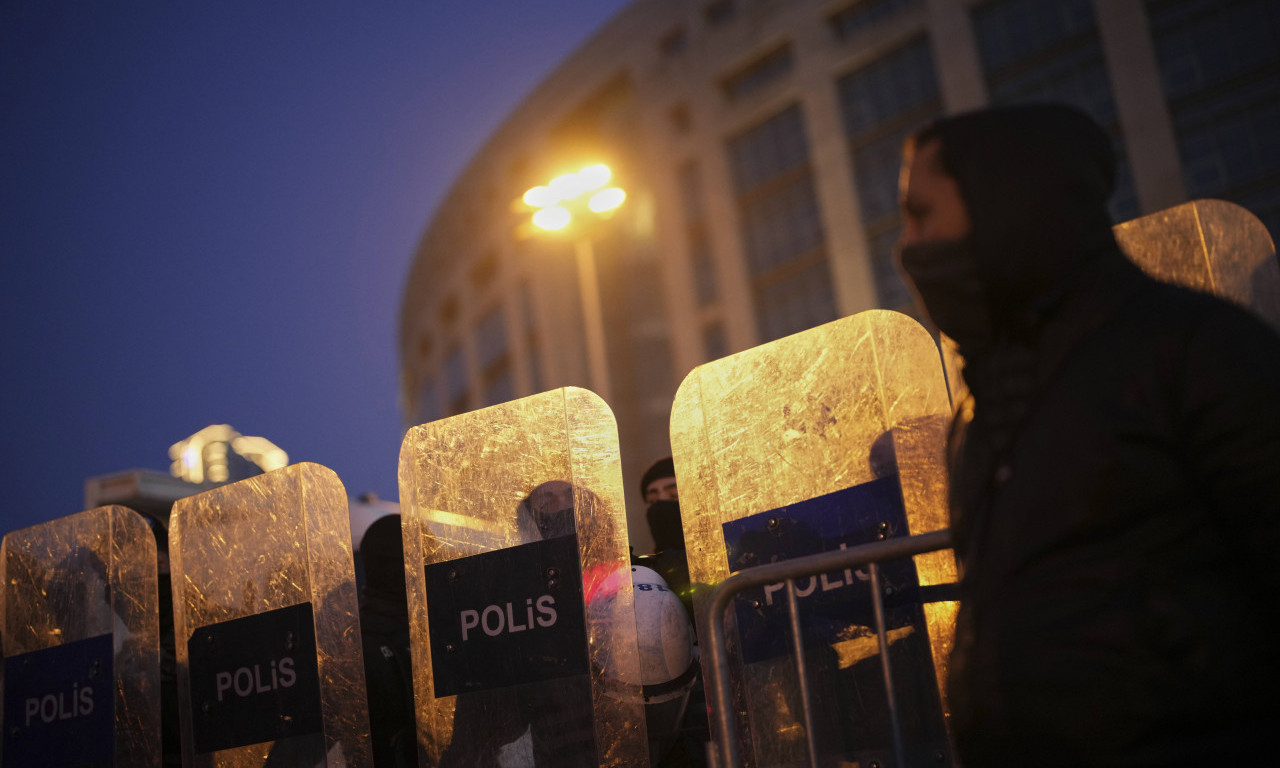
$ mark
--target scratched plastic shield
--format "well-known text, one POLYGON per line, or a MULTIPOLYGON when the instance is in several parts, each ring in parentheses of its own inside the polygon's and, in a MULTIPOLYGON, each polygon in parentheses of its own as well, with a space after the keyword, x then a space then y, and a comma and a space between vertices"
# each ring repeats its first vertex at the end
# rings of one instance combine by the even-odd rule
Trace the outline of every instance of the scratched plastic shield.
POLYGON ((1118 242, 1127 255, 1146 272, 1156 278, 1211 293, 1252 309, 1274 328, 1280 331, 1280 266, 1275 257, 1275 247, 1264 224, 1245 208, 1222 200, 1204 199, 1187 203, 1120 224, 1114 228, 1118 242))
POLYGON ((184 765, 253 768, 265 766, 372 766, 347 495, 335 473, 317 464, 301 463, 176 501, 171 518, 170 544, 184 765), (244 710, 227 720, 218 703, 246 692, 265 706, 261 714, 246 721, 244 710), (288 673, 269 654, 294 653, 288 673), (271 699, 285 687, 303 702, 271 699), (241 660, 247 652, 264 654, 258 664, 241 660), (217 666, 219 649, 228 660, 223 670, 217 666))
MULTIPOLYGON (((1273 328, 1280 332, 1280 264, 1276 259, 1275 246, 1264 224, 1247 209, 1230 202, 1213 199, 1201 199, 1176 206, 1116 225, 1113 230, 1119 245, 1134 263, 1155 278, 1217 295, 1252 310, 1273 328)), ((943 345, 948 372, 961 371, 962 361, 952 344, 944 336, 943 345)), ((964 392, 964 386, 959 375, 950 376, 957 403, 964 392)))
POLYGON ((563 388, 416 427, 407 432, 401 450, 399 475, 421 764, 425 765, 648 766, 648 757, 616 423, 605 401, 585 389, 563 388))
POLYGON ((0 552, 3 569, 3 653, 5 662, 4 765, 105 765, 160 766, 160 684, 156 545, 150 528, 140 515, 122 506, 102 507, 6 534, 0 552))
MULTIPOLYGON (((906 315, 873 309, 695 368, 682 383, 673 406, 671 433, 699 632, 706 636, 709 589, 741 568, 885 538, 923 533, 947 527, 944 446, 951 408, 937 347, 926 330, 906 315)), ((796 581, 818 764, 893 764, 886 700, 864 572, 845 571, 796 581)), ((897 596, 887 596, 890 651, 910 764, 950 765, 945 725, 943 684, 954 631, 954 556, 947 550, 883 568, 897 596)), ((786 591, 768 588, 741 598, 727 616, 741 754, 756 766, 809 765, 801 690, 789 639, 786 591)))

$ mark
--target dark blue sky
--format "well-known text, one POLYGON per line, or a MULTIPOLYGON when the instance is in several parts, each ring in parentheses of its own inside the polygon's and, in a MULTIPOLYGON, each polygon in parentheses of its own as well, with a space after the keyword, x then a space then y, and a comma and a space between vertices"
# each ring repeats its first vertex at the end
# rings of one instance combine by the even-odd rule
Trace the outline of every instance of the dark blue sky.
POLYGON ((214 422, 268 438, 298 461, 315 461, 335 469, 353 495, 370 490, 396 499, 396 466, 402 427, 397 400, 396 320, 410 257, 430 214, 466 162, 513 107, 559 62, 624 4, 623 0, 315 2, 82 2, 13 0, 0 4, 0 400, 0 528, 5 531, 81 511, 84 478, 137 467, 167 470, 167 446, 214 422))

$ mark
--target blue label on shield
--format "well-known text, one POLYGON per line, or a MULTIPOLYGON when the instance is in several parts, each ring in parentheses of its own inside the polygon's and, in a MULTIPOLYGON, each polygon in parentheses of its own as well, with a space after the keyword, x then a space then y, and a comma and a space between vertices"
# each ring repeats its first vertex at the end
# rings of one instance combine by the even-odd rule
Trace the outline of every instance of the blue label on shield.
POLYGON ((114 711, 113 634, 106 634, 38 651, 6 658, 4 662, 4 736, 3 763, 8 766, 43 766, 49 768, 83 768, 112 765, 114 753, 114 711))
POLYGON ((440 697, 587 674, 588 670, 582 581, 576 535, 569 535, 425 566, 431 655, 435 697, 440 697))
MULTIPOLYGON (((723 524, 727 554, 731 571, 864 544, 891 537, 907 535, 906 518, 897 474, 723 524)), ((796 579, 795 584, 806 642, 834 644, 864 627, 874 627, 869 578, 864 569, 849 569, 796 579)), ((752 663, 789 654, 791 650, 786 587, 781 583, 745 590, 734 599, 744 663, 752 663)), ((923 632, 924 628, 919 606, 919 584, 913 560, 905 559, 880 565, 881 587, 885 594, 886 630, 912 625, 923 632)))
POLYGON ((197 755, 253 744, 320 733, 323 727, 316 643, 312 604, 307 602, 196 629, 187 643, 190 675, 192 737, 197 755))

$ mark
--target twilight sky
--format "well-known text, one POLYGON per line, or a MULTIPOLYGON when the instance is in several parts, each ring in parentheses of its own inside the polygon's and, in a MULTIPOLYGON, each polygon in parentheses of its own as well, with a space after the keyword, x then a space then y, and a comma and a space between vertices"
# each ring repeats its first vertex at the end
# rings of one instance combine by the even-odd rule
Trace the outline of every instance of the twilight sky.
POLYGON ((410 257, 431 213, 463 166, 518 102, 570 52, 626 3, 622 0, 428 0, 268 2, 244 0, 89 2, 10 0, 0 4, 0 422, 0 533, 81 511, 85 478, 132 468, 168 469, 167 446, 212 423, 228 423, 244 434, 267 437, 297 461, 317 461, 335 470, 353 496, 365 491, 397 499, 396 466, 402 427, 397 401, 396 320, 410 257))

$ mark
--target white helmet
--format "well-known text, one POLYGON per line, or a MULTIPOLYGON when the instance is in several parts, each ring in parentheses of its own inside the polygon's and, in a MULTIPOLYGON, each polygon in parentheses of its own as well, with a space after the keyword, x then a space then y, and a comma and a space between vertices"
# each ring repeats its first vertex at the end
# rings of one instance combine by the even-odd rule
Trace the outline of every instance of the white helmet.
POLYGON ((641 675, 648 727, 651 762, 656 765, 678 737, 688 700, 698 669, 694 640, 694 632, 683 604, 659 574, 645 566, 632 566, 635 616, 641 675))

